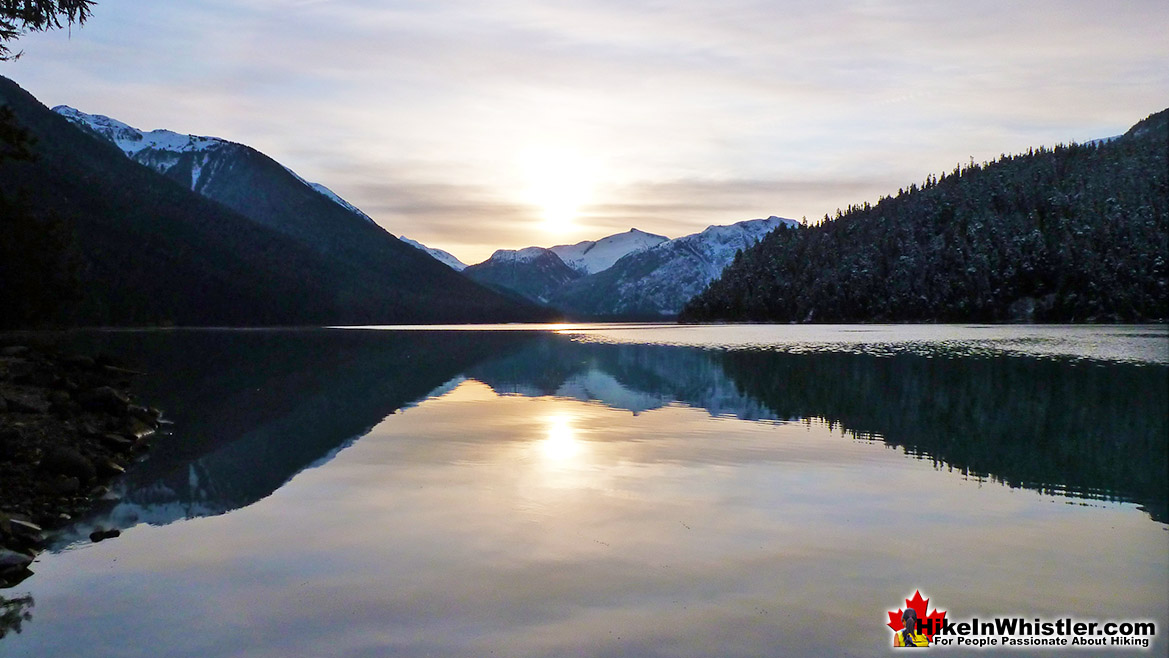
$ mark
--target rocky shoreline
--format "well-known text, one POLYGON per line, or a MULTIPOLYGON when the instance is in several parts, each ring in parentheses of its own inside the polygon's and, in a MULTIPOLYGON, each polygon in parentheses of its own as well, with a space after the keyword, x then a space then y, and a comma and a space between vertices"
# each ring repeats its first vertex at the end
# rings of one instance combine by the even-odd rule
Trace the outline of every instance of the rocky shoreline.
MULTIPOLYGON (((97 501, 110 494, 108 483, 123 474, 148 448, 150 440, 165 422, 158 409, 137 404, 129 392, 131 380, 141 374, 114 363, 109 358, 58 354, 22 345, 0 346, 0 589, 13 587, 32 574, 29 566, 44 546, 47 534, 88 510, 97 501)), ((118 535, 118 531, 98 528, 89 536, 94 542, 118 535)))

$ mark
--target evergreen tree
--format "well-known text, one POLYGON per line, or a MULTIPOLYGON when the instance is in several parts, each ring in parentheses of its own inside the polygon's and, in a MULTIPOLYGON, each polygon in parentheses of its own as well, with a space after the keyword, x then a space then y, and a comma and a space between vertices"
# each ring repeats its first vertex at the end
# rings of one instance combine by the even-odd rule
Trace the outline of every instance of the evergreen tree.
POLYGON ((1169 109, 1140 122, 1120 138, 1107 142, 1034 149, 1023 155, 1000 157, 995 163, 960 165, 949 175, 927 177, 922 186, 913 185, 872 205, 853 206, 816 226, 774 232, 744 254, 683 310, 683 321, 875 322, 1136 321, 1169 319, 1169 109))
POLYGON ((21 57, 21 52, 13 53, 6 42, 12 41, 29 31, 40 31, 82 24, 90 17, 94 0, 0 0, 0 61, 12 60, 21 57))

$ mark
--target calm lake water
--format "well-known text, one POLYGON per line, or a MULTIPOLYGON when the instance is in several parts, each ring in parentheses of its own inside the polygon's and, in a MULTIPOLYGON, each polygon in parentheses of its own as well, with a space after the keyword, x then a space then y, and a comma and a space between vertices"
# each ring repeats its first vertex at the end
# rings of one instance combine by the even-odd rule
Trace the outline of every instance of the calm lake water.
POLYGON ((1000 616, 1050 619, 1155 621, 1158 633, 1146 655, 1165 655, 1169 616, 1169 332, 1158 327, 726 326, 581 325, 576 327, 120 331, 25 336, 28 340, 117 355, 149 373, 135 384, 141 398, 164 409, 175 426, 93 515, 62 531, 34 566, 37 575, 0 597, 33 596, 32 620, 0 642, 0 656, 50 656, 866 656, 891 652, 890 615, 918 590, 954 620, 1000 616), (93 545, 85 538, 95 525, 122 528, 122 537, 93 545))

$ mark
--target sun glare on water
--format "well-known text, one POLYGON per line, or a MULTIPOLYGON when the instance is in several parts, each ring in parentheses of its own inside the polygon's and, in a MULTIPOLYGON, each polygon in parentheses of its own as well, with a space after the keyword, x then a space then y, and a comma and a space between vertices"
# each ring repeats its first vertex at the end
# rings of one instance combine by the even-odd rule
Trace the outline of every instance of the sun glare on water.
POLYGON ((524 154, 523 161, 524 173, 527 184, 526 201, 540 210, 543 221, 543 228, 548 231, 562 233, 570 231, 581 210, 590 200, 595 172, 590 162, 576 153, 567 150, 551 149, 533 149, 524 154))
POLYGON ((558 462, 568 461, 579 455, 581 448, 580 441, 575 437, 575 432, 569 417, 559 415, 548 418, 547 435, 542 444, 543 452, 548 459, 558 462))

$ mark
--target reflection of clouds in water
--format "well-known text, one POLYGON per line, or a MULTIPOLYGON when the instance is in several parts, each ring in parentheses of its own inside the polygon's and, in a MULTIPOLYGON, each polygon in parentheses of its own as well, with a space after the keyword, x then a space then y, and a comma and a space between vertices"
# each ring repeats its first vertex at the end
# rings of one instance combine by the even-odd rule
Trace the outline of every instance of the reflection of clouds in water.
MULTIPOLYGON (((65 655, 84 645, 95 655, 144 655, 161 643, 174 655, 225 655, 238 646, 261 658, 291 655, 566 655, 653 656, 757 656, 782 645, 784 656, 869 655, 886 646, 887 634, 874 616, 927 573, 931 594, 957 611, 1020 610, 1033 615, 1088 614, 1107 605, 1119 617, 1163 619, 1166 578, 1163 529, 1129 507, 1055 505, 1050 497, 997 485, 981 485, 873 444, 842 439, 840 421, 767 424, 720 417, 679 403, 636 415, 604 405, 547 395, 532 398, 500 394, 469 378, 447 394, 388 417, 323 468, 304 471, 273 495, 229 515, 125 533, 121 539, 50 557, 46 568, 75 575, 32 580, 45 610, 81 609, 88 617, 48 616, 28 627, 14 656, 65 655), (141 640, 130 648, 107 629, 131 619, 141 640), (1108 592, 1125 590, 1122 602, 1108 592), (900 513, 913 502, 915 515, 900 513)), ((747 361, 770 373, 787 362, 749 357, 747 361)), ((832 360, 807 371, 853 373, 832 360)), ((838 408, 814 395, 797 408, 838 408)))

